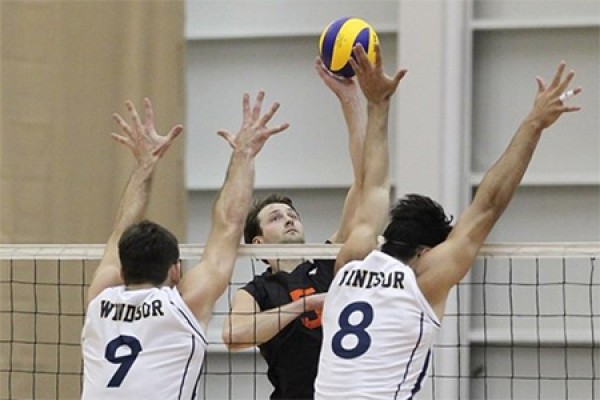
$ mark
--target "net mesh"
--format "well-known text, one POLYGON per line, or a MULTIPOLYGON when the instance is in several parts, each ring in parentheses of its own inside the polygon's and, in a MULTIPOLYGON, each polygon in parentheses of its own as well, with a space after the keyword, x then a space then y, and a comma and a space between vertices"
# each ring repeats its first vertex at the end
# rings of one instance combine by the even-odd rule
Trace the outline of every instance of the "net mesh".
MULTIPOLYGON (((484 247, 470 274, 452 291, 442 329, 437 339, 428 379, 418 398, 537 399, 591 399, 600 397, 600 280, 597 264, 600 247, 599 243, 553 244, 488 245, 484 247)), ((79 399, 82 385, 80 339, 86 290, 103 249, 101 245, 73 246, 0 246, 0 399, 79 399)), ((339 247, 332 245, 308 245, 264 246, 242 246, 236 271, 229 288, 217 303, 208 333, 209 351, 206 361, 201 399, 268 399, 271 389, 266 376, 266 366, 256 349, 229 353, 221 340, 220 331, 235 291, 265 269, 259 259, 274 258, 334 258, 339 247)), ((202 246, 184 246, 181 253, 186 266, 192 266, 202 257, 202 246)))

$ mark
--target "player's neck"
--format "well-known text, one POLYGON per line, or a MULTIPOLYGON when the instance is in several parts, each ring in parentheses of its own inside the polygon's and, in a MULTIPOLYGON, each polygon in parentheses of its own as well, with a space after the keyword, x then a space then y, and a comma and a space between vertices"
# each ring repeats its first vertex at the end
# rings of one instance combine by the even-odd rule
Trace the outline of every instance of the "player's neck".
POLYGON ((160 287, 150 283, 142 283, 140 284, 127 284, 126 287, 127 290, 134 290, 147 289, 160 287))
POLYGON ((137 290, 155 288, 159 288, 167 286, 171 288, 175 286, 171 281, 167 280, 163 283, 164 284, 158 285, 152 283, 148 283, 130 284, 125 285, 127 290, 137 290))
POLYGON ((414 271, 415 276, 417 276, 417 277, 421 274, 422 270, 422 266, 420 262, 420 257, 416 256, 415 256, 409 260, 406 264, 407 265, 414 271))
POLYGON ((269 260, 269 264, 274 273, 282 271, 289 273, 293 271, 296 267, 305 260, 299 259, 276 259, 274 260, 269 260))

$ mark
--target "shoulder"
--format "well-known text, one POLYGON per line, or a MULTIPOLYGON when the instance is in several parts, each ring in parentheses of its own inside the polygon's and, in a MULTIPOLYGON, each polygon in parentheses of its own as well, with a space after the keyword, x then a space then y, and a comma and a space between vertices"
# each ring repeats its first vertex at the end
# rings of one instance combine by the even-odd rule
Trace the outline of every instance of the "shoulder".
POLYGON ((244 285, 243 288, 248 287, 264 285, 274 274, 272 272, 271 268, 268 268, 259 275, 254 275, 253 278, 244 285))
POLYGON ((168 297, 171 301, 172 300, 180 302, 184 302, 184 301, 180 292, 177 286, 173 287, 168 286, 164 286, 159 289, 157 289, 156 294, 156 295, 168 297))
POLYGON ((314 272, 308 271, 308 275, 313 274, 314 278, 318 280, 323 282, 328 285, 330 284, 334 277, 335 265, 335 259, 318 259, 313 261, 313 266, 314 272), (318 270, 318 274, 316 273, 318 270))
POLYGON ((319 269, 319 271, 329 270, 332 271, 335 264, 335 260, 331 259, 313 259, 307 260, 302 262, 295 267, 293 271, 288 274, 291 275, 297 275, 301 274, 303 275, 309 273, 315 269, 319 269))
POLYGON ((379 265, 395 263, 400 263, 400 261, 393 257, 389 255, 378 250, 372 250, 367 254, 363 257, 358 259, 352 259, 348 261, 338 269, 340 270, 350 268, 367 264, 370 265, 379 265))
POLYGON ((335 259, 316 259, 312 262, 320 268, 333 268, 333 267, 335 263, 335 259))
POLYGON ((100 292, 92 299, 89 301, 88 308, 92 307, 94 305, 101 303, 102 300, 110 300, 116 297, 120 297, 125 291, 125 286, 121 285, 120 286, 110 287, 104 289, 100 292))
POLYGON ((270 284, 268 277, 272 276, 270 269, 268 269, 260 275, 256 275, 252 280, 248 282, 238 290, 249 294, 257 300, 265 296, 268 291, 270 284))

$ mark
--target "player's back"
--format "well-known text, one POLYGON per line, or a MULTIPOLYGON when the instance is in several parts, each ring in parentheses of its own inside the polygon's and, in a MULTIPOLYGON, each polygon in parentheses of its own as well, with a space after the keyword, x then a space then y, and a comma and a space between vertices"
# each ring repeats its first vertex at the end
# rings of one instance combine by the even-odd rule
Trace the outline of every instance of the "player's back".
POLYGON ((386 254, 374 250, 362 261, 351 262, 339 270, 328 292, 323 311, 323 342, 316 384, 316 399, 408 399, 419 390, 426 375, 434 335, 439 328, 439 321, 419 289, 412 269, 386 254))
POLYGON ((201 375, 207 343, 205 336, 195 317, 183 301, 177 289, 168 287, 134 290, 119 287, 106 289, 89 303, 82 335, 82 347, 84 358, 84 383, 82 399, 167 399, 174 398, 189 399, 194 398, 201 375))

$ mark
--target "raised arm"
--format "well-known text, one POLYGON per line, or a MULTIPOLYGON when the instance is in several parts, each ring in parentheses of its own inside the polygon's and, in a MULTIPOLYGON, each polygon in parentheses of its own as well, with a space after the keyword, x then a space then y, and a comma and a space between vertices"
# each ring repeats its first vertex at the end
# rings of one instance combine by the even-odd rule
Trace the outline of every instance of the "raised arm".
POLYGON ((402 68, 392 77, 388 77, 383 70, 383 62, 380 47, 378 43, 375 48, 376 56, 376 61, 374 65, 368 60, 365 50, 359 45, 355 47, 354 52, 356 60, 350 60, 362 91, 367 101, 367 130, 362 157, 362 183, 363 187, 351 223, 349 236, 339 253, 336 262, 336 271, 350 260, 361 259, 377 246, 377 238, 384 226, 388 215, 390 190, 389 179, 388 124, 391 99, 407 70, 402 68))
POLYGON ((118 255, 118 241, 125 229, 129 226, 142 220, 144 216, 149 200, 152 179, 155 168, 159 161, 178 135, 182 132, 183 127, 179 125, 174 126, 167 135, 161 136, 156 132, 152 105, 149 99, 144 99, 145 119, 141 121, 136 110, 131 101, 126 101, 126 106, 131 116, 131 126, 119 115, 114 113, 113 118, 121 128, 122 134, 112 133, 111 136, 117 141, 130 149, 136 160, 136 164, 122 195, 113 230, 106 245, 102 259, 99 266, 96 270, 89 288, 87 298, 87 304, 102 291, 106 288, 122 284, 120 261, 118 255))
POLYGON ((346 239, 348 235, 349 226, 351 219, 354 214, 360 194, 362 190, 362 180, 363 176, 362 159, 363 146, 366 129, 366 123, 367 117, 366 112, 361 103, 358 86, 354 78, 340 78, 335 76, 327 70, 319 56, 315 61, 315 68, 318 74, 325 84, 336 96, 340 103, 349 135, 348 142, 354 180, 346 196, 343 208, 339 226, 329 239, 333 243, 343 243, 346 239))
MULTIPOLYGON (((565 63, 561 62, 550 84, 546 85, 542 78, 536 77, 538 88, 533 107, 522 122, 505 151, 487 172, 482 180, 471 204, 460 217, 447 240, 429 252, 424 260, 428 277, 420 283, 420 287, 432 305, 443 308, 448 291, 460 281, 469 270, 486 238, 514 195, 531 160, 544 129, 548 128, 564 113, 578 111, 580 107, 567 105, 559 98, 566 90, 575 75, 571 70, 563 79, 565 63)), ((576 88, 571 92, 574 96, 581 92, 581 88, 576 88)))
POLYGON ((271 128, 267 127, 280 105, 275 102, 264 115, 260 114, 265 93, 260 91, 252 107, 247 93, 243 98, 243 123, 238 135, 233 135, 224 129, 218 132, 230 145, 233 149, 224 183, 213 205, 211 227, 201 262, 183 276, 179 288, 183 298, 205 328, 211 317, 214 304, 228 286, 235 263, 246 216, 250 207, 254 183, 255 167, 255 158, 270 136, 289 128, 287 123, 271 128))

